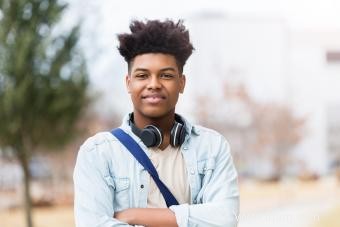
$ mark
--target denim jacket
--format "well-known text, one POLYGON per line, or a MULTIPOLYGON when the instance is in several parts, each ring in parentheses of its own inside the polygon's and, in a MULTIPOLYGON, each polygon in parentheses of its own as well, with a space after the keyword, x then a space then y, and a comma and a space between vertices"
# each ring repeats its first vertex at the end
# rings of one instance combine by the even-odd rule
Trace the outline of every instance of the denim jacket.
MULTIPOLYGON (((113 218, 115 211, 120 211, 129 208, 147 208, 148 182, 148 173, 129 152, 110 132, 101 132, 86 140, 79 150, 73 176, 74 182, 75 198, 74 202, 75 220, 77 227, 104 227, 131 226, 125 223, 113 218)), ((239 195, 237 179, 237 175, 230 152, 229 144, 219 133, 201 126, 192 125, 184 119, 187 134, 184 142, 180 148, 184 158, 187 170, 191 196, 190 204, 182 204, 169 207, 174 213, 179 227, 205 227, 209 226, 232 227, 237 226, 239 210, 239 195)), ((120 128, 133 137, 146 153, 150 155, 148 149, 138 137, 133 134, 128 123, 128 115, 126 115, 120 128)))

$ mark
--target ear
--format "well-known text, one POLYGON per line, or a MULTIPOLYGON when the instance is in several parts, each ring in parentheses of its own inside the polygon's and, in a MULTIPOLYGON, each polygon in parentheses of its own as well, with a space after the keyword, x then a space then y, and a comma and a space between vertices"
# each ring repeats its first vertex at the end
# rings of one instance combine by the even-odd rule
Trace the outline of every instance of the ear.
POLYGON ((183 73, 180 77, 180 93, 183 93, 184 91, 185 86, 186 82, 186 78, 184 74, 183 73))
POLYGON ((126 87, 129 94, 131 92, 130 87, 131 77, 128 73, 125 77, 126 87))

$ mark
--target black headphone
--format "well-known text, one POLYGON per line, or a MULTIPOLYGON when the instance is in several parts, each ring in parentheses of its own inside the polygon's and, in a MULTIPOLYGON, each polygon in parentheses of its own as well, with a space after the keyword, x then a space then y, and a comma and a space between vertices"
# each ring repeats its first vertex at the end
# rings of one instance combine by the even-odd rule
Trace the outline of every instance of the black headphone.
MULTIPOLYGON (((133 119, 133 113, 130 114, 129 123, 130 125, 133 133, 138 136, 147 147, 157 147, 161 145, 163 141, 163 134, 161 130, 157 127, 153 125, 147 125, 144 129, 140 129, 135 126, 133 119)), ((182 145, 185 139, 186 130, 185 129, 185 124, 181 119, 179 115, 175 114, 175 121, 170 133, 170 142, 171 146, 176 147, 182 145)))

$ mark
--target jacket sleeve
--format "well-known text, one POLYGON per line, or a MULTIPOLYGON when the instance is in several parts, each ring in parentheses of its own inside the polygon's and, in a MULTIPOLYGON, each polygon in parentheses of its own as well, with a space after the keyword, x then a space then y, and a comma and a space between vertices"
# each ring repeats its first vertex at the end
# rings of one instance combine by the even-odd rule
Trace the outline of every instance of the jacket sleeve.
POLYGON ((239 195, 236 169, 235 169, 231 155, 229 145, 225 139, 222 136, 219 145, 218 153, 215 159, 216 166, 208 182, 204 182, 201 189, 202 198, 199 204, 191 204, 193 205, 184 204, 172 206, 170 208, 175 214, 178 226, 181 227, 202 227, 206 226, 215 227, 236 227, 238 223, 239 209, 239 195))
POLYGON ((88 140, 84 144, 79 150, 73 175, 75 196, 74 201, 74 211, 76 227, 106 227, 131 226, 113 218, 114 212, 113 202, 114 200, 113 186, 109 181, 107 176, 109 171, 104 168, 108 168, 105 158, 96 148, 95 144, 88 140))

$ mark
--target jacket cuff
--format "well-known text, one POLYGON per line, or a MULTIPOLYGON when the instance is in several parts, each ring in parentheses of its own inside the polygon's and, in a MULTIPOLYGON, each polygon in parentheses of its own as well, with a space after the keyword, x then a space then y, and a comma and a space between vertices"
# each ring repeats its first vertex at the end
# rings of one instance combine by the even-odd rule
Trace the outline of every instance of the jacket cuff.
POLYGON ((182 204, 180 205, 174 205, 169 207, 169 209, 175 213, 176 221, 178 226, 181 227, 186 227, 188 226, 189 210, 189 205, 187 204, 182 204))

